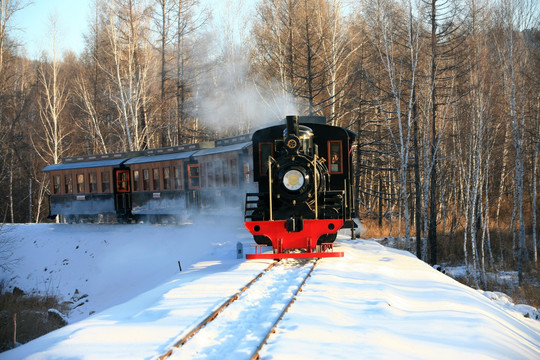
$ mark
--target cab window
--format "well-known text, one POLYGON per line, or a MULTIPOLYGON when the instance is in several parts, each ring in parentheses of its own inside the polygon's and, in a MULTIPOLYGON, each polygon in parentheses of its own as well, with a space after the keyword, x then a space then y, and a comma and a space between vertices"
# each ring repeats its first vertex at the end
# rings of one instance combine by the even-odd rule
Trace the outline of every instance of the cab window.
POLYGON ((329 171, 332 174, 344 173, 343 172, 342 145, 342 142, 338 140, 334 141, 328 141, 329 171))

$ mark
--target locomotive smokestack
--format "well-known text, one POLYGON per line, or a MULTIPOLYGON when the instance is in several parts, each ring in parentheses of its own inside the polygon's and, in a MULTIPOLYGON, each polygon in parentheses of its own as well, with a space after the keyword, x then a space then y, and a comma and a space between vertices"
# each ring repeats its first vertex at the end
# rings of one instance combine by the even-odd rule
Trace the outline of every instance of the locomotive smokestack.
POLYGON ((292 116, 287 116, 286 119, 287 134, 288 136, 292 135, 299 136, 298 116, 294 115, 292 116))

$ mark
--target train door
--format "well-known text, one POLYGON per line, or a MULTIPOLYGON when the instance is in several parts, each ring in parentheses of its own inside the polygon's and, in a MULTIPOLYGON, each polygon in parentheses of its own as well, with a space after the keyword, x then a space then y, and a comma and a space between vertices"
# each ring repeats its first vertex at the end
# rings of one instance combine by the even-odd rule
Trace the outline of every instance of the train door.
POLYGON ((115 207, 118 220, 122 222, 127 221, 131 213, 131 200, 130 177, 130 171, 127 169, 114 169, 114 179, 115 187, 114 185, 115 207))
POLYGON ((187 164, 187 197, 186 199, 188 208, 198 208, 200 204, 199 196, 200 184, 199 165, 196 163, 192 164, 187 164))

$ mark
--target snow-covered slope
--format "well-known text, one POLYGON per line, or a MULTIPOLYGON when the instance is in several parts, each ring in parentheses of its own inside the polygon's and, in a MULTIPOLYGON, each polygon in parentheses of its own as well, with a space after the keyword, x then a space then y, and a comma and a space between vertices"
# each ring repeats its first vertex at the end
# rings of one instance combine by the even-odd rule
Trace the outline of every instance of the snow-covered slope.
POLYGON ((85 318, 89 315, 128 300, 141 293, 161 284, 180 272, 179 263, 184 270, 203 259, 235 258, 236 242, 241 241, 250 242, 250 233, 239 234, 240 221, 231 223, 229 217, 220 222, 206 222, 196 225, 177 226, 141 225, 89 225, 49 224, 4 225, 0 236, 9 238, 17 261, 10 272, 0 275, 11 287, 17 286, 28 294, 55 295, 67 301, 73 301, 76 307, 68 317, 71 322, 85 318))
MULTIPOLYGON (((115 358, 149 358, 160 353, 214 306, 244 284, 250 276, 266 266, 266 261, 236 260, 236 245, 239 240, 248 252, 251 240, 239 222, 222 222, 189 226, 35 225, 14 226, 9 233, 19 260, 11 274, 3 274, 12 284, 28 292, 51 293, 69 299, 75 295, 80 305, 69 316, 72 324, 10 351, 0 354, 0 359, 115 358), (178 270, 179 260, 184 271, 178 270)), ((373 241, 340 239, 339 250, 345 251, 345 258, 321 260, 298 298, 261 354, 264 359, 326 358, 375 359, 388 358, 441 359, 540 359, 540 322, 528 318, 431 268, 408 253, 384 247, 373 241)), ((208 358, 203 346, 199 356, 208 358)), ((221 339, 207 339, 214 344, 221 339)), ((181 350, 174 355, 182 358, 181 350)))

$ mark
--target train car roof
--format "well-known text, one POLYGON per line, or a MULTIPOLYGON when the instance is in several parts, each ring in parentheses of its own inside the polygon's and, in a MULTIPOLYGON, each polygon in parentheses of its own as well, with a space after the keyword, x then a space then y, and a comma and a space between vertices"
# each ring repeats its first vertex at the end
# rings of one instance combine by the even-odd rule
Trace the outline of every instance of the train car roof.
POLYGON ((250 146, 251 146, 252 142, 250 140, 249 142, 245 142, 229 145, 224 146, 220 146, 213 148, 203 149, 195 152, 194 156, 196 157, 208 155, 218 154, 227 152, 238 151, 246 149, 250 146))
MULTIPOLYGON (((357 136, 357 134, 351 130, 344 127, 327 125, 315 122, 300 122, 299 125, 304 125, 310 128, 315 131, 319 131, 324 134, 325 131, 335 131, 331 129, 335 129, 337 131, 342 131, 347 134, 348 137, 354 140, 357 136)), ((253 140, 257 139, 263 134, 273 134, 277 134, 282 133, 285 128, 286 130, 286 124, 279 124, 270 126, 259 129, 253 133, 253 140)))
POLYGON ((144 156, 136 157, 132 158, 125 162, 126 165, 145 163, 165 161, 176 160, 186 159, 190 157, 195 153, 199 151, 196 150, 194 151, 177 152, 173 153, 156 155, 144 156))
POLYGON ((65 170, 85 168, 99 167, 103 167, 118 166, 125 162, 129 158, 122 158, 118 159, 112 159, 89 161, 64 163, 50 165, 44 168, 43 171, 65 170))

